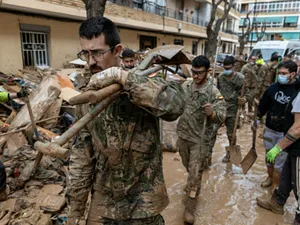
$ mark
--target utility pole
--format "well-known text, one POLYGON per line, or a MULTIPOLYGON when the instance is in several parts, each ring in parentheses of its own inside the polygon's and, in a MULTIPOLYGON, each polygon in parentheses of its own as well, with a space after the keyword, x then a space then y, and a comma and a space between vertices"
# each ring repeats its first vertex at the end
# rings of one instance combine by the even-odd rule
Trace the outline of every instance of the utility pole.
MULTIPOLYGON (((254 6, 254 10, 253 14, 252 23, 255 23, 256 22, 256 18, 257 14, 255 13, 257 13, 256 8, 257 4, 257 0, 255 0, 254 6)), ((253 30, 250 35, 250 53, 252 49, 253 35, 253 30)))

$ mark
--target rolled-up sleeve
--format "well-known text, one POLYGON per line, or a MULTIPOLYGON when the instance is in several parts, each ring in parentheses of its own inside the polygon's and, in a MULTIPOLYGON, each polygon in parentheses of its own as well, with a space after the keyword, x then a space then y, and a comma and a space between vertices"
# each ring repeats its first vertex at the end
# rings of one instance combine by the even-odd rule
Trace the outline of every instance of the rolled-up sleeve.
MULTIPOLYGON (((77 136, 74 144, 71 150, 70 162, 69 169, 69 180, 67 188, 68 213, 68 217, 71 218, 79 219, 84 213, 89 192, 90 192, 92 187, 95 162, 91 137, 90 133, 86 129, 82 129, 77 136)), ((81 118, 82 114, 79 105, 76 108, 76 117, 81 118)))
POLYGON ((160 117, 164 120, 169 121, 173 121, 177 119, 183 112, 184 108, 184 92, 179 82, 168 82, 163 79, 159 77, 150 78, 146 76, 139 76, 129 73, 127 81, 123 89, 128 92, 133 103, 146 110, 155 116, 160 117))

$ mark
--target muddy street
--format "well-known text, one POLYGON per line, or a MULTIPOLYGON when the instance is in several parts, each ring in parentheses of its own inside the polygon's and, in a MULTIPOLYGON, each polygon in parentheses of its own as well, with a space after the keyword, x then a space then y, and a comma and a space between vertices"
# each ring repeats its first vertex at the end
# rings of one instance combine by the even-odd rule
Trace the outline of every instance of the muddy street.
MULTIPOLYGON (((283 222, 291 224, 294 218, 296 206, 296 201, 292 192, 285 208, 285 216, 278 215, 257 206, 256 201, 256 197, 268 192, 266 189, 260 187, 261 182, 266 178, 265 155, 265 151, 263 145, 263 140, 257 137, 256 147, 258 154, 258 159, 247 174, 243 175, 241 168, 234 166, 232 168, 221 162, 225 152, 225 147, 228 143, 224 127, 220 129, 213 155, 213 162, 211 167, 203 176, 200 198, 200 205, 198 205, 196 215, 196 225, 274 225, 279 222, 283 222)), ((163 213, 167 225, 183 225, 183 215, 184 207, 182 202, 183 194, 183 189, 186 183, 187 173, 182 165, 179 154, 164 152, 164 173, 170 199, 170 203, 167 209, 163 213)), ((241 147, 244 157, 251 147, 252 134, 249 124, 244 124, 241 130, 238 130, 238 137, 237 142, 241 147)), ((260 127, 258 135, 264 130, 260 127)))

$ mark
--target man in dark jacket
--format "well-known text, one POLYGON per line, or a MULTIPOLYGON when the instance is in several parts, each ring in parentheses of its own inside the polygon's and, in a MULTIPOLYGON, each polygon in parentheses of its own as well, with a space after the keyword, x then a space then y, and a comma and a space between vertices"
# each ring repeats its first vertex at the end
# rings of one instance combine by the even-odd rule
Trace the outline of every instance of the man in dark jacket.
MULTIPOLYGON (((298 91, 291 97, 288 105, 285 110, 284 117, 284 132, 285 136, 267 153, 267 162, 274 163, 276 157, 283 151, 288 153, 280 178, 279 186, 273 193, 271 198, 261 201, 257 201, 258 205, 262 207, 270 210, 275 213, 284 214, 284 206, 289 196, 291 190, 293 190, 298 203, 295 219, 292 225, 300 225, 300 204, 298 191, 300 190, 299 184, 300 184, 300 120, 300 86, 297 82, 296 87, 298 91)), ((297 64, 291 61, 282 62, 278 67, 279 71, 278 80, 282 83, 290 84, 295 83, 296 79, 295 78, 297 70, 297 64)))
MULTIPOLYGON (((264 115, 267 115, 263 137, 264 141, 264 145, 267 152, 274 147, 279 140, 284 136, 284 121, 285 107, 289 104, 290 100, 297 92, 297 88, 300 84, 300 80, 294 79, 287 84, 286 84, 280 79, 272 85, 265 91, 263 96, 259 103, 258 112, 258 116, 260 120, 264 115)), ((268 178, 260 185, 263 187, 268 187, 272 185, 274 190, 278 185, 281 171, 287 155, 286 153, 282 152, 279 157, 275 160, 275 165, 271 163, 266 162, 267 164, 268 178)), ((285 61, 280 64, 280 68, 287 68, 293 70, 296 65, 291 61, 285 61)))

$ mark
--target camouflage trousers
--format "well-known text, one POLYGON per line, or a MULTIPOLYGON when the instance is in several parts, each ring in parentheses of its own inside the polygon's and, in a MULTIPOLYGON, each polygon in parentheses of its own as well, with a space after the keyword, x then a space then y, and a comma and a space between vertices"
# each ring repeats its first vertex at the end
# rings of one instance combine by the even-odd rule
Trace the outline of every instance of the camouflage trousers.
POLYGON ((263 84, 260 90, 258 94, 257 92, 257 100, 260 101, 260 100, 267 89, 268 87, 264 85, 263 84))
POLYGON ((214 124, 213 126, 213 130, 211 134, 211 136, 208 147, 208 159, 209 157, 211 158, 213 151, 214 146, 217 138, 218 131, 221 125, 217 124, 214 124))
POLYGON ((182 162, 188 173, 187 185, 186 186, 185 190, 188 194, 190 191, 195 181, 198 188, 198 191, 200 191, 201 185, 201 181, 202 173, 207 167, 207 158, 208 152, 209 140, 204 140, 204 143, 202 149, 201 147, 201 143, 194 143, 190 141, 186 140, 183 139, 179 137, 177 143, 177 147, 182 160, 182 162), (197 163, 199 163, 199 171, 197 179, 196 177, 196 173, 195 175, 197 163))
POLYGON ((249 88, 251 96, 251 98, 248 102, 248 112, 253 112, 253 107, 255 96, 257 96, 257 92, 256 88, 249 88))
MULTIPOLYGON (((225 122, 226 127, 227 131, 227 135, 229 143, 231 143, 232 139, 232 136, 235 123, 235 117, 226 117, 225 122)), ((216 134, 217 136, 218 129, 219 129, 221 125, 214 125, 216 126, 215 130, 216 128, 216 134)), ((215 138, 216 140, 216 137, 215 138)))
MULTIPOLYGON (((97 217, 96 219, 94 218, 89 218, 91 217, 89 213, 89 215, 87 223, 87 225, 165 225, 164 218, 159 214, 153 217, 140 219, 132 219, 121 221, 114 220, 106 218, 101 218, 97 217)), ((91 208, 90 212, 92 210, 91 208)))

